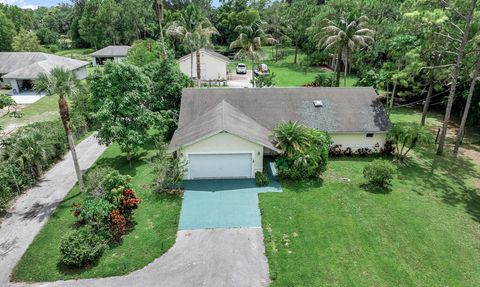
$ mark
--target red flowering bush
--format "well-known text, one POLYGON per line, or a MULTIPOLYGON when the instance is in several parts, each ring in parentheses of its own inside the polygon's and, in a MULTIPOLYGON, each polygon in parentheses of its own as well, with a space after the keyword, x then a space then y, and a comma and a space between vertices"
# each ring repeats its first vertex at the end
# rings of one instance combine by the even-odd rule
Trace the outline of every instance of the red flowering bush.
POLYGON ((137 208, 140 202, 140 198, 136 197, 135 193, 132 189, 128 188, 123 190, 121 200, 120 199, 121 204, 119 207, 122 213, 123 214, 128 217, 132 212, 133 210, 137 208))
POLYGON ((110 223, 109 228, 110 226, 110 232, 114 239, 118 240, 119 239, 126 233, 128 229, 127 225, 127 221, 124 215, 123 215, 116 209, 115 209, 111 211, 109 215, 110 219, 110 223))

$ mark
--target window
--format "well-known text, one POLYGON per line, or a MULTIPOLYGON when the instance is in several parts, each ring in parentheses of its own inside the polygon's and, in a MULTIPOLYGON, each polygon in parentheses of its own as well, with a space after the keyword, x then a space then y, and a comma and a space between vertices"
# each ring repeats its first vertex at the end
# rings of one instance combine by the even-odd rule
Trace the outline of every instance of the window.
POLYGON ((366 137, 371 137, 369 138, 374 137, 374 133, 368 133, 367 132, 366 137))

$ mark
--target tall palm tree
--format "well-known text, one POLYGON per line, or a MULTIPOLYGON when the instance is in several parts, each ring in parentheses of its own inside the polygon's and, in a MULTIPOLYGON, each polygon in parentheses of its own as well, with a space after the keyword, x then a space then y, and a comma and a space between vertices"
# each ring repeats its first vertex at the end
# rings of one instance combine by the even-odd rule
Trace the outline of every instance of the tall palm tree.
POLYGON ((346 76, 348 68, 348 63, 351 59, 352 52, 357 49, 369 47, 374 41, 373 36, 375 32, 374 30, 367 28, 368 17, 362 16, 350 22, 346 19, 342 17, 338 24, 330 20, 327 20, 327 25, 321 29, 316 35, 318 42, 318 46, 326 50, 335 49, 337 56, 337 60, 335 69, 336 75, 336 85, 338 86, 340 82, 340 64, 343 59, 345 67, 345 86, 346 84, 346 76))
POLYGON ((34 83, 34 90, 39 93, 39 92, 44 91, 47 96, 58 95, 58 101, 59 113, 64 127, 68 142, 69 148, 71 152, 78 181, 80 189, 83 193, 84 187, 83 180, 76 152, 71 129, 69 110, 66 98, 76 96, 79 92, 80 84, 73 72, 59 67, 55 67, 50 74, 43 73, 39 75, 37 79, 34 83))
POLYGON ((191 55, 191 77, 193 80, 193 61, 194 53, 196 53, 196 71, 197 85, 200 86, 200 49, 204 48, 208 48, 212 47, 211 40, 212 35, 219 35, 219 33, 215 27, 211 23, 205 15, 193 4, 189 4, 181 13, 179 19, 171 23, 167 29, 167 35, 176 37, 182 40, 183 44, 189 51, 191 55))
POLYGON ((240 25, 236 27, 234 31, 239 33, 238 38, 230 44, 230 49, 237 48, 241 48, 235 56, 238 59, 243 59, 250 60, 252 64, 252 84, 254 88, 255 82, 254 72, 255 62, 263 58, 262 45, 267 44, 272 44, 276 42, 276 41, 271 35, 266 33, 263 28, 265 24, 260 21, 258 21, 252 24, 244 26, 240 25))
POLYGON ((274 135, 276 142, 276 147, 280 148, 281 152, 289 157, 293 157, 297 153, 301 153, 303 152, 302 148, 305 147, 310 146, 310 139, 307 131, 304 125, 297 122, 288 121, 280 124, 274 131, 274 135))

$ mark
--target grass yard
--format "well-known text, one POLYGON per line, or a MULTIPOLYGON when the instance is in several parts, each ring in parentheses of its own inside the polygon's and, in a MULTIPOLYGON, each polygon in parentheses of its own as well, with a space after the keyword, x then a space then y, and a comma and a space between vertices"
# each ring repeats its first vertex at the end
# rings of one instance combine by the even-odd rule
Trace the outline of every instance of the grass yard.
POLYGON ((13 117, 9 114, 0 117, 0 126, 6 128, 9 126, 20 126, 39 121, 51 120, 59 117, 58 110, 58 96, 47 96, 42 98, 36 102, 27 106, 21 110, 22 117, 18 118, 13 117))
POLYGON ((81 49, 74 49, 64 50, 54 53, 57 55, 85 61, 91 61, 91 57, 88 55, 94 52, 96 50, 89 48, 83 48, 81 49))
POLYGON ((400 175, 388 193, 366 192, 361 187, 364 181, 361 175, 363 166, 372 159, 356 158, 336 159, 331 161, 323 182, 283 182, 283 194, 260 194, 260 200, 267 255, 273 280, 272 286, 480 286, 480 276, 477 265, 480 260, 480 197, 472 185, 473 177, 480 177, 480 172, 471 163, 463 159, 439 158, 430 152, 420 151, 417 158, 407 166, 400 169, 400 175))
MULTIPOLYGON (((270 47, 266 47, 263 49, 266 57, 262 62, 268 65, 270 71, 276 75, 276 86, 281 87, 288 87, 301 86, 312 82, 318 73, 324 72, 318 67, 309 67, 306 69, 298 64, 293 64, 294 56, 294 48, 284 49, 285 56, 277 61, 273 61, 272 51, 270 47)), ((238 62, 246 63, 249 70, 251 70, 251 63, 243 61, 233 61, 229 64, 229 68, 233 73, 238 62)), ((347 78, 347 86, 352 86, 358 79, 353 75, 349 75, 347 78)), ((305 55, 300 51, 296 62, 301 63, 305 55)), ((343 76, 342 75, 340 86, 344 86, 343 76)))
POLYGON ((170 195, 158 195, 152 192, 148 185, 153 181, 152 167, 149 163, 153 150, 143 150, 139 159, 133 161, 130 167, 125 157, 120 151, 117 145, 111 145, 95 163, 96 166, 107 165, 116 168, 125 174, 133 175, 133 186, 142 201, 139 207, 135 212, 135 218, 136 224, 134 230, 127 234, 119 245, 110 247, 101 257, 97 263, 83 270, 69 269, 59 263, 59 244, 62 237, 71 227, 74 220, 71 210, 72 204, 80 202, 85 198, 84 194, 80 194, 77 187, 73 188, 65 198, 48 222, 32 243, 12 274, 12 281, 51 281, 63 279, 69 279, 102 277, 126 274, 143 267, 164 253, 173 245, 175 241, 181 202, 181 197, 170 195))
MULTIPOLYGON (((283 193, 259 195, 265 239, 266 251, 273 280, 272 286, 480 286, 480 273, 478 267, 480 260, 480 202, 479 187, 480 167, 465 157, 454 158, 448 153, 443 157, 435 156, 435 148, 417 149, 406 165, 399 168, 399 176, 393 183, 391 189, 385 192, 366 191, 361 187, 365 182, 362 176, 363 166, 374 158, 342 158, 332 159, 322 181, 282 182, 283 193)), ((421 114, 411 109, 398 109, 393 111, 391 117, 393 121, 419 121, 421 114)), ((440 121, 434 113, 427 123, 433 128, 440 121)))

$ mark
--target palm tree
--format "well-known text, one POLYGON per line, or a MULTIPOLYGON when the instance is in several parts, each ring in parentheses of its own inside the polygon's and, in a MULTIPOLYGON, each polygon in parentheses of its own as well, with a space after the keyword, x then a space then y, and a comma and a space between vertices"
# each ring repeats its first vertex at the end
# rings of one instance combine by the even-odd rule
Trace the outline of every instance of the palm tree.
POLYGON ((373 36, 375 32, 374 30, 367 28, 367 23, 368 19, 366 16, 362 16, 350 22, 342 17, 338 25, 334 22, 330 20, 327 20, 328 25, 320 29, 320 32, 315 36, 318 40, 318 46, 326 50, 335 49, 337 55, 337 59, 335 68, 336 76, 336 84, 338 87, 340 80, 340 62, 343 60, 345 67, 345 86, 346 84, 346 78, 348 67, 348 63, 351 59, 351 55, 356 49, 369 47, 370 44, 374 42, 373 36))
POLYGON ((179 19, 171 23, 167 29, 167 35, 176 37, 182 40, 183 44, 189 51, 191 55, 191 77, 193 80, 193 63, 194 51, 196 54, 196 71, 197 85, 200 86, 200 48, 211 48, 211 39, 212 35, 219 35, 219 32, 194 4, 189 4, 181 13, 179 19))
POLYGON ((289 157, 293 157, 293 155, 303 152, 302 148, 310 146, 310 139, 309 135, 305 126, 297 122, 288 121, 283 123, 282 123, 276 128, 274 132, 274 136, 276 141, 276 146, 280 149, 282 153, 289 157))
POLYGON ((235 32, 239 33, 238 38, 230 44, 230 49, 237 48, 241 48, 238 52, 235 57, 238 59, 246 59, 252 61, 252 84, 254 88, 255 82, 254 71, 255 61, 258 61, 263 58, 262 45, 267 44, 272 44, 277 41, 269 34, 265 33, 264 28, 263 30, 264 22, 258 21, 250 25, 244 26, 240 25, 235 28, 235 32))
POLYGON ((53 147, 44 142, 44 137, 37 129, 28 129, 30 130, 22 131, 15 139, 11 145, 6 145, 5 155, 10 159, 16 162, 21 169, 28 172, 34 178, 41 176, 43 172, 44 167, 48 165, 49 159, 54 153, 53 147))
POLYGON ((162 46, 162 50, 165 57, 166 55, 166 50, 164 37, 163 30, 163 24, 162 24, 164 17, 164 12, 165 8, 164 7, 163 0, 155 0, 154 3, 154 7, 156 15, 158 20, 159 26, 160 39, 162 46))
POLYGON ((71 152, 78 181, 80 189, 83 193, 84 188, 82 174, 79 165, 71 130, 70 118, 68 104, 65 97, 73 97, 79 93, 79 86, 80 84, 75 75, 72 71, 69 71, 59 67, 55 67, 50 74, 43 73, 39 75, 37 79, 34 83, 34 90, 37 92, 45 91, 47 96, 58 95, 58 99, 59 113, 64 127, 68 142, 69 148, 71 152))

